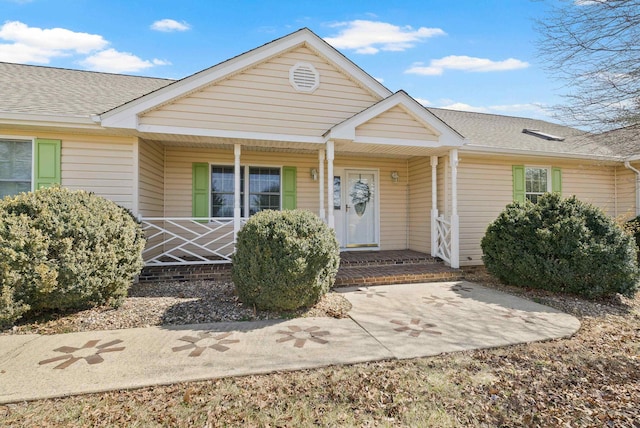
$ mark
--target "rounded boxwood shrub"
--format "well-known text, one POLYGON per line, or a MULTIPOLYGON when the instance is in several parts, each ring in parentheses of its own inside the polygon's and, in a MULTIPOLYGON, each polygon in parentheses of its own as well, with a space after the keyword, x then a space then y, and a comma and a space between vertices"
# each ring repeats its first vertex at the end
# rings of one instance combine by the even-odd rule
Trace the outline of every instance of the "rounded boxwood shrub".
POLYGON ((111 201, 84 191, 72 191, 57 186, 5 198, 0 201, 0 324, 7 324, 15 321, 28 311, 64 310, 85 308, 92 305, 108 304, 116 306, 122 302, 133 279, 143 267, 142 253, 145 243, 143 231, 130 212, 111 201))
POLYGON ((598 208, 580 201, 574 197, 563 199, 558 194, 544 194, 536 204, 528 202, 510 204, 488 228, 481 242, 484 263, 488 271, 506 284, 578 294, 588 298, 613 295, 617 293, 632 297, 638 286, 638 269, 635 246, 632 238, 598 208))
POLYGON ((311 212, 299 210, 278 211, 266 210, 258 213, 250 218, 238 234, 235 254, 233 255, 232 278, 239 297, 243 303, 267 310, 292 310, 313 305, 325 294, 334 283, 339 264, 339 245, 333 231, 311 212))

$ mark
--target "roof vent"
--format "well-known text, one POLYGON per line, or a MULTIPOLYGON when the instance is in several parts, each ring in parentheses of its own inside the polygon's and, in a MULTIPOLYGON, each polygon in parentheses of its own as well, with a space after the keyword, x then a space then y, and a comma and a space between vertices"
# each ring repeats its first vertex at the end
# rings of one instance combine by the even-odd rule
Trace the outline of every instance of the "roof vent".
POLYGON ((552 141, 563 141, 566 139, 563 137, 561 137, 546 133, 543 132, 538 130, 532 129, 523 129, 522 132, 526 134, 530 135, 547 140, 552 141))
POLYGON ((301 92, 312 92, 316 90, 319 85, 319 74, 313 65, 309 63, 297 63, 289 69, 289 80, 293 88, 301 92))

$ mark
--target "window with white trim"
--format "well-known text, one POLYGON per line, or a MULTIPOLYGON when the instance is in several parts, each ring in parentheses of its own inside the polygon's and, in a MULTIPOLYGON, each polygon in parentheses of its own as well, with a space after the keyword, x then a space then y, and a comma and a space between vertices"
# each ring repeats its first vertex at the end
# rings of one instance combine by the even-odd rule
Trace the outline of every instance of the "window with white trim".
POLYGON ((31 191, 32 185, 32 141, 2 139, 0 142, 0 199, 6 196, 12 196, 23 192, 27 192, 31 191))
MULTIPOLYGON (((249 206, 249 216, 266 209, 281 210, 281 169, 272 167, 247 167, 241 166, 240 172, 241 204, 241 217, 247 217, 246 206, 249 206)), ((235 186, 233 166, 211 166, 211 217, 234 217, 234 192, 235 186)))
POLYGON ((541 167, 525 167, 525 198, 536 204, 536 202, 540 196, 547 192, 551 192, 551 176, 549 168, 541 167))

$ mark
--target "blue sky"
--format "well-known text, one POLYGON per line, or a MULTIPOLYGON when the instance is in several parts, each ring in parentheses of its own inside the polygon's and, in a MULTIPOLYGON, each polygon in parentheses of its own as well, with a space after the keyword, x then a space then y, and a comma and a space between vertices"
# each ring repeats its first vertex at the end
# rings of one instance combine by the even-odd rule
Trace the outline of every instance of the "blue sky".
POLYGON ((548 119, 547 107, 559 102, 559 83, 549 80, 535 49, 534 19, 543 19, 553 0, 463 0, 309 1, 187 0, 177 1, 91 0, 0 0, 0 61, 171 78, 182 78, 306 26, 336 47, 350 59, 393 91, 403 89, 425 105, 510 115, 548 119))

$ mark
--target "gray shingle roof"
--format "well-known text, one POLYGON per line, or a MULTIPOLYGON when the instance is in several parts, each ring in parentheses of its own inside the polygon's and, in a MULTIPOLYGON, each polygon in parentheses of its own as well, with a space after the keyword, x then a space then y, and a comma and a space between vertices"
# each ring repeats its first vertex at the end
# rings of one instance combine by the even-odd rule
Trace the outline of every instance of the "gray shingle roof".
MULTIPOLYGON (((89 117, 93 114, 100 114, 168 85, 175 80, 94 72, 0 62, 0 112, 89 117)), ((540 120, 490 114, 431 108, 427 109, 469 140, 468 149, 481 148, 501 151, 516 150, 542 152, 547 154, 616 157, 640 154, 640 139, 636 130, 621 131, 606 137, 592 135, 576 129, 540 120), (564 138, 564 141, 551 141, 524 133, 522 129, 532 129, 564 138)))
POLYGON ((173 80, 65 69, 0 62, 0 111, 15 113, 24 113, 71 116, 87 116, 104 112, 173 82, 173 80))
POLYGON ((593 135, 577 129, 540 120, 491 114, 450 110, 434 108, 428 108, 431 112, 454 128, 469 140, 468 148, 485 148, 501 150, 521 150, 547 153, 552 154, 570 154, 577 155, 615 157, 619 155, 614 147, 609 147, 600 141, 593 135), (564 138, 564 141, 552 141, 522 132, 523 129, 536 130, 556 136, 564 138))
POLYGON ((640 126, 636 125, 605 132, 598 135, 599 141, 622 156, 627 157, 636 156, 640 155, 640 126))

